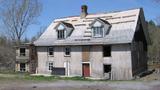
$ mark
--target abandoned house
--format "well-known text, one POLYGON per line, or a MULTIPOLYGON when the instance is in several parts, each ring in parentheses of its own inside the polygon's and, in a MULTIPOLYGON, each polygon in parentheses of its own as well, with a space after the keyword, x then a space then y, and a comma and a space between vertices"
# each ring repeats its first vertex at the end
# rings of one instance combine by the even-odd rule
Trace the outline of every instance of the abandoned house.
POLYGON ((145 22, 144 13, 142 8, 132 9, 124 11, 111 12, 107 13, 103 13, 89 14, 87 11, 87 6, 83 5, 81 8, 81 14, 77 16, 73 16, 55 19, 50 25, 47 29, 34 43, 36 47, 37 53, 38 64, 37 71, 38 74, 49 74, 69 76, 69 77, 74 76, 82 76, 86 77, 103 79, 120 80, 129 80, 134 78, 135 76, 144 71, 147 70, 147 46, 150 42, 147 31, 147 26, 145 22))
POLYGON ((16 58, 15 71, 20 72, 27 72, 32 73, 30 74, 36 73, 37 63, 36 49, 35 48, 33 44, 28 43, 24 43, 20 45, 15 47, 16 51, 16 58))

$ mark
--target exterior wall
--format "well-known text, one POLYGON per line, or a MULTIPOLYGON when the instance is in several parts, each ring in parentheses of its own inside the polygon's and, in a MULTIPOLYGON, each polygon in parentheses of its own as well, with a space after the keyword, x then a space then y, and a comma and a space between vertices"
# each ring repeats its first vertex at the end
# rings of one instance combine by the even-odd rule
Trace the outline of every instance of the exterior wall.
MULTIPOLYGON (((20 63, 16 63, 15 66, 15 70, 18 72, 20 72, 20 63)), ((25 67, 26 71, 24 72, 29 72, 29 64, 27 63, 26 62, 25 67)))
POLYGON ((103 49, 102 46, 92 46, 91 49, 90 53, 91 52, 90 56, 90 60, 91 70, 90 69, 91 73, 91 77, 96 78, 103 78, 103 54, 102 56, 103 52, 102 54, 103 49))
POLYGON ((132 62, 133 76, 134 76, 146 70, 147 70, 147 51, 144 50, 143 43, 141 42, 134 42, 132 45, 132 62))
POLYGON ((128 80, 132 79, 132 72, 131 57, 131 52, 130 45, 128 44, 124 45, 113 45, 112 48, 112 80, 128 80))
POLYGON ((48 66, 46 65, 48 61, 52 61, 54 63, 54 67, 64 67, 64 63, 67 62, 69 63, 68 69, 66 66, 66 70, 70 73, 67 74, 66 72, 66 75, 75 76, 81 76, 82 74, 81 75, 82 69, 82 62, 81 47, 79 46, 75 46, 71 48, 71 56, 65 56, 64 53, 64 47, 60 46, 58 47, 54 47, 54 56, 48 56, 47 49, 47 47, 37 47, 38 63, 38 73, 41 74, 51 74, 51 71, 48 70, 48 66))
POLYGON ((91 61, 91 77, 96 78, 105 78, 103 69, 103 65, 106 64, 111 65, 111 76, 112 74, 111 79, 114 80, 127 80, 132 79, 132 72, 131 59, 131 55, 130 46, 126 44, 127 45, 112 45, 111 52, 111 57, 103 57, 103 52, 102 54, 103 48, 102 46, 92 46, 90 59, 91 61))
MULTIPOLYGON (((106 64, 110 64, 112 68, 111 73, 112 74, 111 79, 116 80, 127 80, 132 79, 132 73, 131 58, 130 44, 125 44, 123 45, 112 45, 111 53, 111 57, 103 57, 103 46, 90 46, 90 56, 89 54, 90 59, 88 63, 90 64, 90 74, 92 78, 105 78, 104 74, 103 65, 106 64)), ((47 49, 47 47, 37 47, 38 61, 38 73, 41 74, 50 74, 52 73, 48 70, 48 66, 46 65, 48 61, 53 61, 54 63, 54 67, 65 67, 66 69, 68 73, 69 70, 69 74, 66 73, 66 77, 67 75, 72 76, 82 76, 82 47, 84 46, 72 46, 71 49, 71 55, 70 57, 66 57, 64 54, 64 47, 62 46, 57 46, 59 47, 54 47, 54 56, 48 56, 47 49), (69 67, 66 67, 64 65, 65 62, 69 62, 69 67)))
POLYGON ((29 48, 27 46, 23 46, 22 48, 26 48, 25 51, 25 56, 20 56, 20 48, 22 47, 17 47, 16 50, 16 58, 15 71, 20 71, 20 63, 25 63, 25 66, 26 72, 29 72, 29 63, 28 65, 29 59, 29 48))

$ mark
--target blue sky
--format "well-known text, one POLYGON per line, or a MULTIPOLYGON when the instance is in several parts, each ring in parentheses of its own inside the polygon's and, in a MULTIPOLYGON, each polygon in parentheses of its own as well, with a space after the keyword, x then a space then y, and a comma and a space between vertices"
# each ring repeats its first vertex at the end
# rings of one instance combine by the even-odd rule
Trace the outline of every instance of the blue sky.
POLYGON ((80 15, 80 9, 81 5, 85 5, 84 4, 88 6, 88 13, 108 12, 114 11, 125 10, 129 9, 142 7, 144 10, 146 20, 156 20, 156 17, 160 16, 160 3, 153 2, 152 0, 40 0, 43 5, 43 9, 40 16, 37 19, 37 24, 31 25, 28 29, 28 30, 24 36, 30 38, 36 34, 40 29, 41 28, 49 26, 52 21, 57 18, 63 17, 76 15, 80 15))

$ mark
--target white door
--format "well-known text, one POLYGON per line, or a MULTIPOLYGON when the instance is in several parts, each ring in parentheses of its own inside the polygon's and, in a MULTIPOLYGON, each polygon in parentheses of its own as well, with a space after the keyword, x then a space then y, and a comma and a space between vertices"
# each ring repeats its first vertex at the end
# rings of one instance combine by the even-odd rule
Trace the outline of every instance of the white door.
POLYGON ((67 60, 66 62, 64 62, 65 74, 67 76, 68 76, 70 75, 69 71, 70 73, 70 67, 69 69, 70 64, 67 60))

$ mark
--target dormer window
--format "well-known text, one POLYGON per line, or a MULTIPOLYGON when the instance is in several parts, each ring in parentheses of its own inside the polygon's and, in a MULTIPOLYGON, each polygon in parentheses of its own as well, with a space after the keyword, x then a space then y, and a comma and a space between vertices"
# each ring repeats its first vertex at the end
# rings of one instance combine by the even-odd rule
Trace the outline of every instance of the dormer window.
POLYGON ((104 33, 103 28, 103 27, 93 27, 93 37, 103 37, 103 31, 104 33))
POLYGON ((92 33, 92 37, 99 38, 104 37, 108 32, 109 34, 109 30, 111 25, 106 21, 99 18, 95 19, 90 25, 91 25, 92 33))
POLYGON ((57 38, 60 39, 64 39, 65 37, 65 31, 63 30, 57 30, 57 38))
POLYGON ((70 37, 70 33, 71 34, 73 30, 73 26, 71 24, 63 22, 60 22, 55 28, 57 32, 57 39, 61 39, 59 40, 67 38, 69 35, 70 37))

